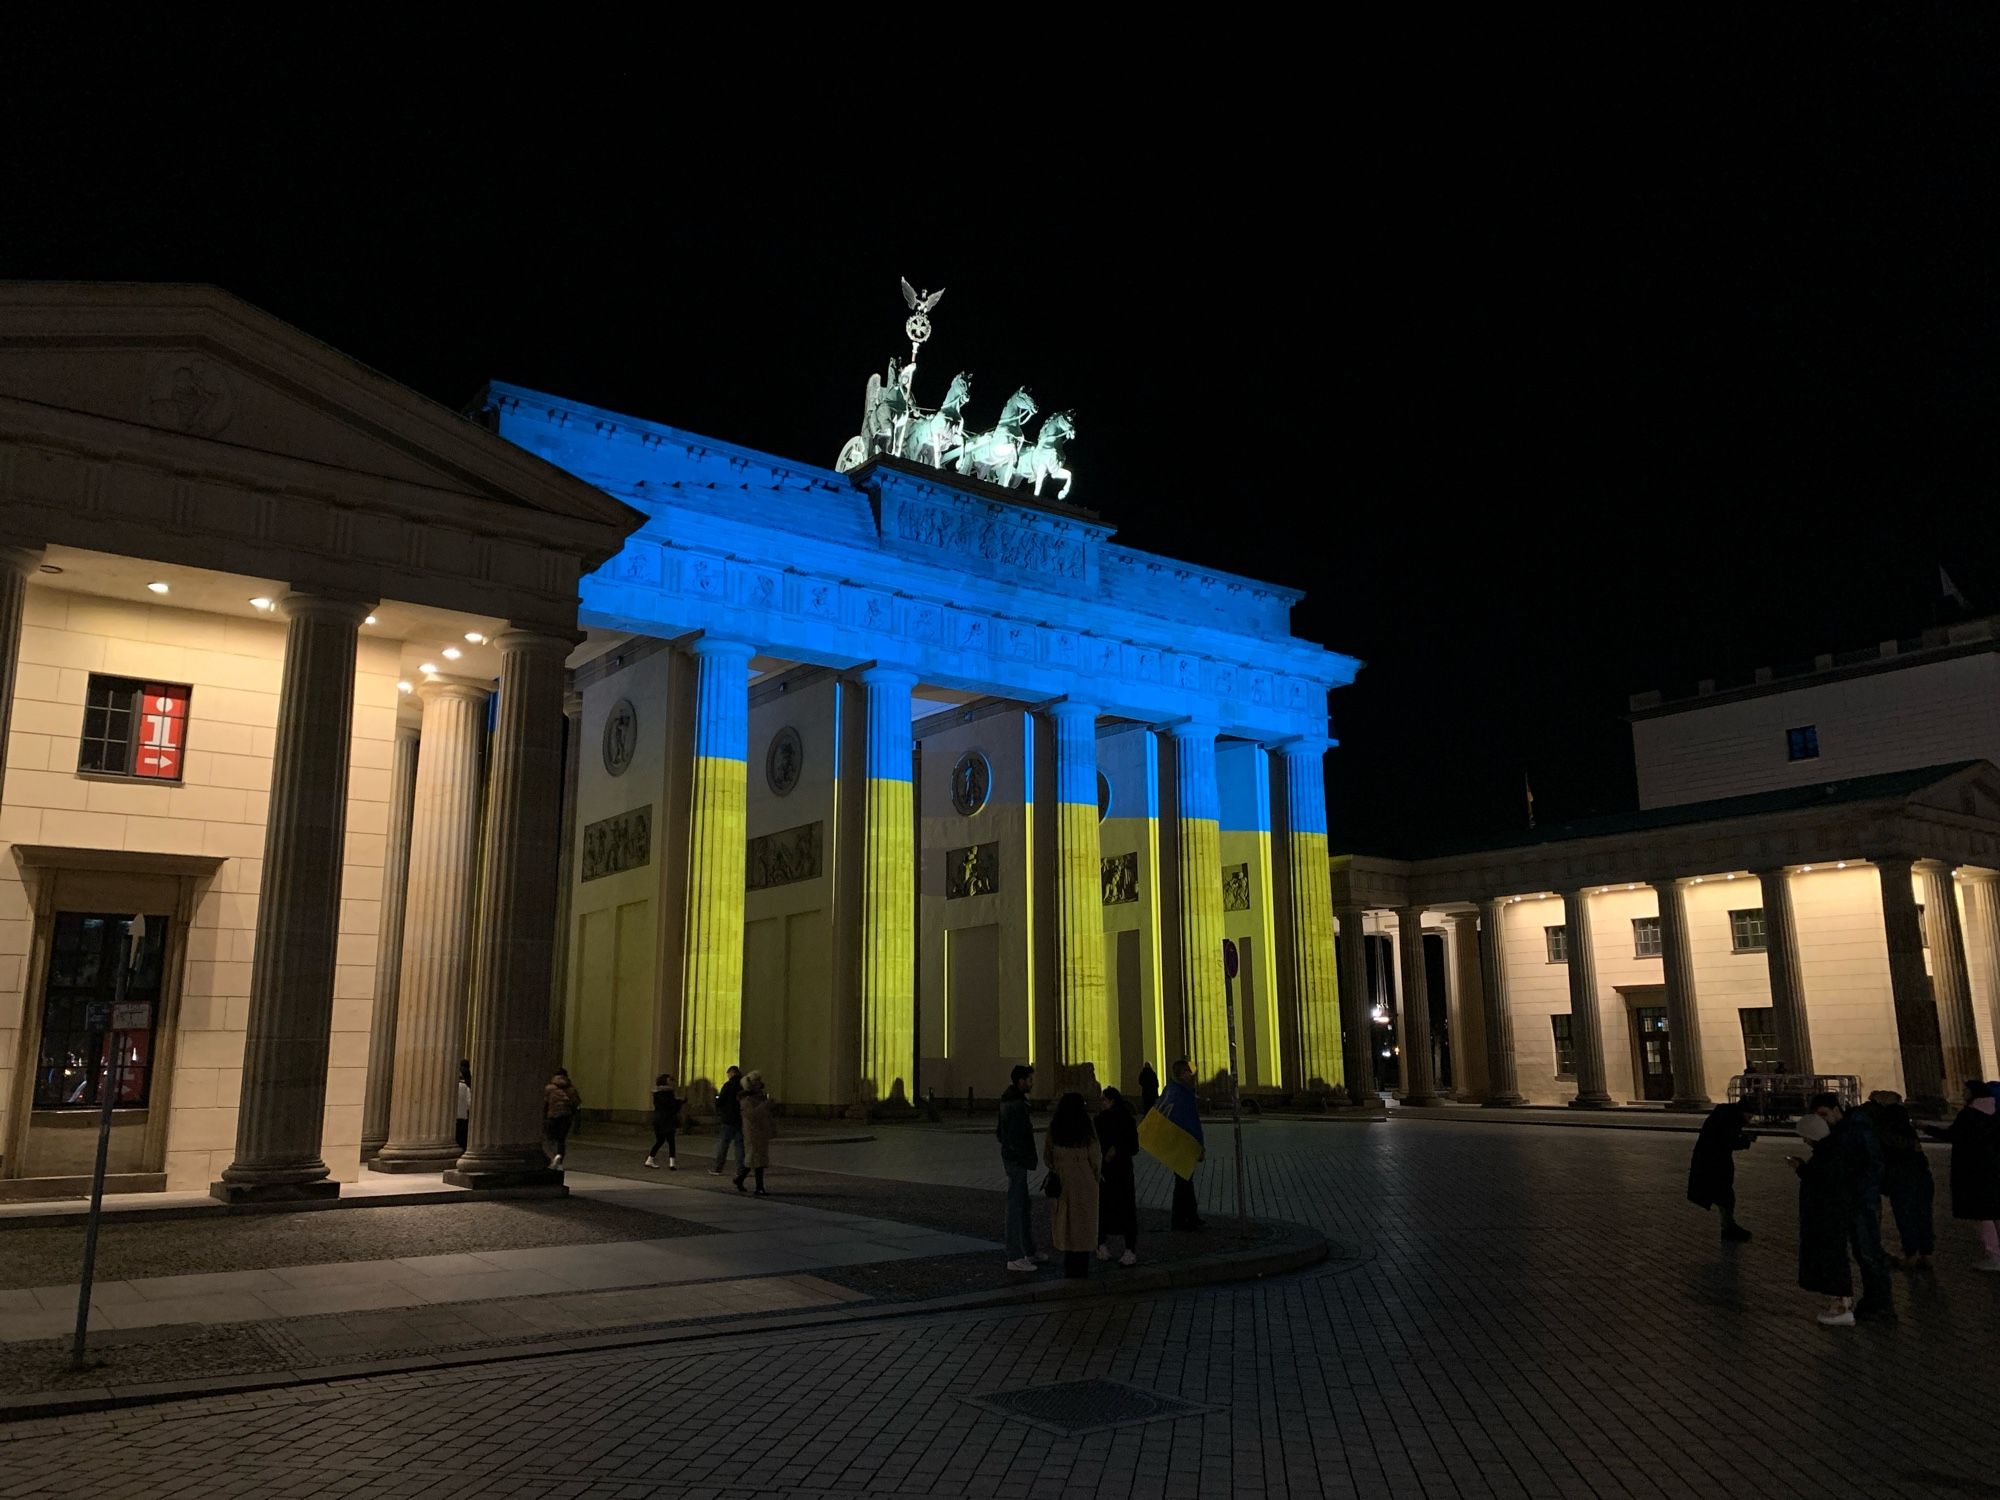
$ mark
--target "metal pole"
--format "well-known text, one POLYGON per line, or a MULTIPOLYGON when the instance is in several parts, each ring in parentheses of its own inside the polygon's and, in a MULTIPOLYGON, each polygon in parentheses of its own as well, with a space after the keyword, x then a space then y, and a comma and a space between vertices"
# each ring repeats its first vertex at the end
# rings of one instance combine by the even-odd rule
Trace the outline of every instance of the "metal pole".
POLYGON ((1235 1157, 1235 1183, 1238 1217, 1239 1236, 1247 1239, 1250 1235, 1247 1213, 1247 1202, 1237 1066, 1237 1043, 1232 981, 1238 968, 1234 944, 1225 939, 1225 1003, 1226 1025, 1229 1037, 1230 1081, 1235 1157))
MULTIPOLYGON (((85 1368, 85 1350, 112 1121, 122 1063, 113 1025, 106 1025, 111 1038, 111 1058, 103 1079, 99 1124, 71 1360, 71 1369, 85 1368)), ((131 968, 146 928, 143 915, 134 915, 115 977, 112 1022, 117 1020, 117 1009, 128 993, 131 968)))

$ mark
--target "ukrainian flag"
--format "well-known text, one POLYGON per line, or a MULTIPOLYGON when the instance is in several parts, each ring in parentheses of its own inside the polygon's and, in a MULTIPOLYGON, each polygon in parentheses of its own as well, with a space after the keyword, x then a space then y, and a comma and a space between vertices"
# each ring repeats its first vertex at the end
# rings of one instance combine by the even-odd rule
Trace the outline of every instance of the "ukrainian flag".
POLYGON ((1139 1127, 1139 1137, 1142 1148, 1183 1179, 1191 1179, 1194 1168, 1204 1155, 1203 1133, 1196 1100, 1191 1090, 1176 1082, 1168 1085, 1153 1110, 1146 1113, 1139 1127))

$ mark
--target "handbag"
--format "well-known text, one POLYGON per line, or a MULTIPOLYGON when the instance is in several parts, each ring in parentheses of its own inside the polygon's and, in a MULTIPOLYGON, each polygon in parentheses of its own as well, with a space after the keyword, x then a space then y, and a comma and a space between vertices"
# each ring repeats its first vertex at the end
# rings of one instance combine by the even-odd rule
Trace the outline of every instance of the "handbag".
POLYGON ((1050 1199, 1058 1199, 1061 1195, 1061 1179, 1055 1171, 1051 1170, 1046 1173, 1042 1187, 1046 1197, 1050 1199))

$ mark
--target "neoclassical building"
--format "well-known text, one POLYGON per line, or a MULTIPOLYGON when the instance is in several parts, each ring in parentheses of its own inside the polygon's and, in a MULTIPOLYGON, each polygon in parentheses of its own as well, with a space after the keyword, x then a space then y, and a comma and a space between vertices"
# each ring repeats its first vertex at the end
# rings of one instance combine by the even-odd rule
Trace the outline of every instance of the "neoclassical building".
POLYGON ((593 1109, 640 1111, 660 1070, 696 1094, 740 1058, 794 1108, 860 1108, 921 1094, 993 1096, 1016 1059, 1041 1064, 1041 1084, 1122 1080, 1183 1050, 1213 1074, 1235 1043, 1246 1082, 1274 1093, 1337 1089, 1343 1076, 1322 787, 1327 692, 1359 664, 1290 635, 1291 591, 1122 548, 1087 510, 892 458, 838 473, 501 385, 468 415, 440 408, 221 291, 183 286, 0 285, 0 1195, 73 1193, 88 1172, 101 1100, 113 1098, 113 1189, 199 1188, 242 1199, 324 1196, 365 1170, 445 1173, 470 1186, 557 1185, 540 1148, 540 1085, 563 1056, 593 1109), (454 1080, 463 1057, 475 1079, 467 1148, 455 1142, 454 1080), (1220 947, 1237 942, 1243 974, 1225 997, 1220 947))

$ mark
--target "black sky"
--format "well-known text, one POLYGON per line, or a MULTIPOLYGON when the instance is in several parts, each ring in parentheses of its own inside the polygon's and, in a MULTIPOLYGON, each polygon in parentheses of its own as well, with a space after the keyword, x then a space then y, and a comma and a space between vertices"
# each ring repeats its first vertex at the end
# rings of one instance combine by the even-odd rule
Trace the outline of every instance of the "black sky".
POLYGON ((838 29, 802 62, 774 52, 780 12, 747 13, 737 36, 537 13, 420 31, 382 20, 279 34, 170 16, 64 32, 16 14, 0 81, 0 276, 213 281, 454 407, 495 376, 825 465, 855 426, 866 373, 899 349, 897 275, 947 289, 919 395, 968 368, 982 416, 1018 383, 1078 414, 1077 493, 1132 544, 1307 588, 1296 631, 1367 660, 1361 682, 1333 698, 1335 842, 1389 853, 1520 825, 1525 774, 1545 822, 1631 804, 1625 694, 1913 633, 1941 618, 1940 564, 1982 610, 2000 611, 1993 511, 2000 468, 2000 296, 1995 296, 1997 27, 1981 6, 1911 10, 1777 3, 1578 23, 1414 16, 1406 23, 1252 22, 1259 29, 1079 40, 1057 68, 973 66, 970 38, 1021 52, 1058 33, 1027 15, 857 58, 838 29))

